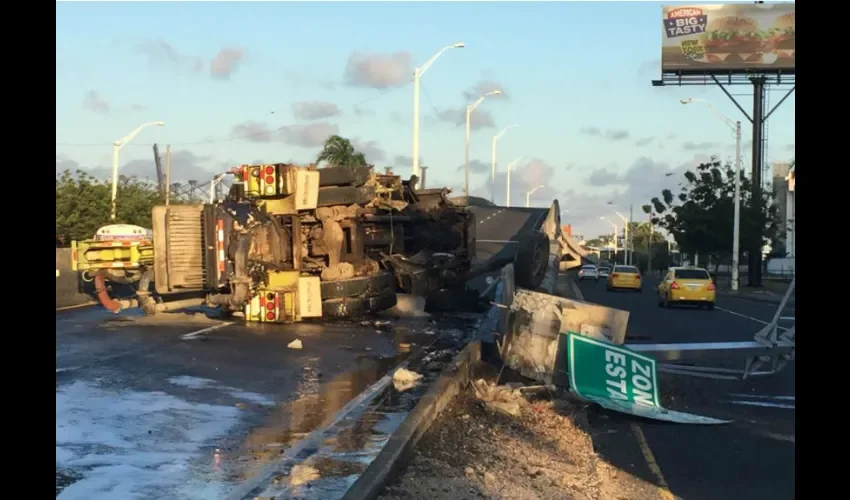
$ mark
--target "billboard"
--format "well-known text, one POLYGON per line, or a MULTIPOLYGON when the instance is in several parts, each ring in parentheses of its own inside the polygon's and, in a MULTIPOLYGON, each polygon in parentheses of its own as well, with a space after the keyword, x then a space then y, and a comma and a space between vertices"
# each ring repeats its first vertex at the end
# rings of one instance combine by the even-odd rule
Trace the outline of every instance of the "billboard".
POLYGON ((661 72, 703 73, 754 72, 774 72, 793 73, 795 68, 795 3, 779 3, 775 4, 728 4, 663 6, 661 72))

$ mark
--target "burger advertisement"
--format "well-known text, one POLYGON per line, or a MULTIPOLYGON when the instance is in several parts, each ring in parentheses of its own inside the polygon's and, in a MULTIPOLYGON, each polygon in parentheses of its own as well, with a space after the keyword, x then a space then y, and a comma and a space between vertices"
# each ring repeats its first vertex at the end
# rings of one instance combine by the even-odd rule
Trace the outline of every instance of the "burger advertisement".
POLYGON ((791 3, 771 4, 726 4, 722 5, 666 6, 662 8, 663 14, 662 71, 704 72, 719 71, 764 71, 779 70, 790 73, 795 69, 795 5, 791 3))

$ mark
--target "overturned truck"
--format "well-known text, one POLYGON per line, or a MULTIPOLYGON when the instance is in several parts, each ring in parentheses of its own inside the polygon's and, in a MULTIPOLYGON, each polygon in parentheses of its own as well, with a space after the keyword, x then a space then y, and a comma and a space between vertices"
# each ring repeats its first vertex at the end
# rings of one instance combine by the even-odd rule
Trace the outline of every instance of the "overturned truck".
POLYGON ((406 182, 396 175, 375 173, 370 167, 333 167, 320 169, 286 164, 244 165, 230 170, 236 181, 224 200, 206 204, 173 204, 153 208, 153 236, 150 240, 127 242, 77 242, 74 248, 74 265, 85 281, 93 281, 100 302, 112 311, 139 306, 148 314, 200 305, 215 306, 251 321, 288 323, 316 317, 349 317, 386 310, 396 305, 398 292, 424 296, 446 289, 460 286, 470 277, 475 245, 473 213, 450 202, 447 189, 414 191, 415 177, 406 182), (111 298, 106 282, 135 283, 137 296, 130 301, 111 298))

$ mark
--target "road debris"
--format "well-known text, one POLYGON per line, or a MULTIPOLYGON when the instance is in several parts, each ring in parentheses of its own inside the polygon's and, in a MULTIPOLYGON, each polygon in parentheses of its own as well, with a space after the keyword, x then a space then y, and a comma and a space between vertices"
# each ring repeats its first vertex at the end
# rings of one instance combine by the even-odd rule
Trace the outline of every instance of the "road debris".
POLYGON ((497 386, 482 379, 477 379, 472 385, 475 395, 479 401, 481 401, 488 410, 508 416, 519 417, 521 414, 520 404, 524 400, 518 386, 510 385, 505 385, 497 386))
POLYGON ((589 434, 583 408, 564 401, 527 401, 515 384, 497 386, 483 381, 475 381, 474 388, 461 393, 423 437, 417 446, 409 465, 381 494, 380 500, 455 500, 459 498, 478 498, 524 500, 561 500, 568 498, 579 500, 619 498, 631 498, 627 492, 608 492, 614 496, 602 496, 596 471, 597 461, 589 434), (522 404, 519 416, 507 416, 483 408, 475 389, 496 397, 511 397, 522 404))
POLYGON ((303 344, 301 340, 300 339, 296 339, 288 344, 287 347, 291 349, 301 349, 303 348, 303 344))
POLYGON ((402 367, 396 370, 393 375, 393 384, 396 390, 400 392, 403 392, 416 386, 421 378, 423 377, 421 374, 414 372, 402 367))

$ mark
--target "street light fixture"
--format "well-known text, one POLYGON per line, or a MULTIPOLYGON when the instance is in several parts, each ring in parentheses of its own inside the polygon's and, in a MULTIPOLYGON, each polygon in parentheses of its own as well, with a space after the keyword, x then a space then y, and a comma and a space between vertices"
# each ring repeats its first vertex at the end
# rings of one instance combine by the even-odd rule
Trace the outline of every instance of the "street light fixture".
POLYGON ((521 156, 516 158, 511 162, 507 165, 506 182, 506 207, 511 207, 511 171, 515 164, 522 160, 525 157, 521 156))
POLYGON ((164 126, 166 122, 160 121, 155 121, 142 124, 124 137, 113 142, 113 158, 112 175, 111 198, 111 218, 113 221, 116 217, 116 203, 119 163, 119 154, 120 150, 143 130, 148 127, 153 126, 164 126))
POLYGON ((469 196, 469 172, 470 174, 469 163, 470 135, 470 121, 472 112, 489 96, 502 94, 502 91, 497 89, 486 93, 480 97, 472 104, 466 106, 465 127, 465 195, 468 202, 469 196))
POLYGON ((689 104, 695 102, 699 102, 703 103, 718 117, 731 128, 735 135, 736 147, 734 194, 733 242, 732 257, 732 268, 731 289, 736 292, 739 288, 739 262, 740 240, 740 212, 741 196, 740 192, 741 178, 741 121, 733 121, 720 112, 705 99, 685 98, 679 101, 683 104, 689 104))
POLYGON ((496 161, 497 142, 506 132, 512 128, 518 127, 518 124, 513 124, 506 127, 500 132, 493 136, 492 140, 491 157, 491 202, 495 202, 494 198, 495 194, 495 183, 496 161))
POLYGON ((618 226, 614 223, 602 215, 599 219, 607 222, 612 225, 614 231, 613 234, 614 259, 614 264, 616 264, 616 257, 618 249, 618 245, 617 241, 618 235, 618 226))
MULTIPOLYGON (((627 218, 615 210, 614 213, 622 219, 625 225, 624 234, 625 255, 624 262, 627 266, 633 264, 634 249, 632 228, 633 222, 633 205, 629 204, 629 217, 627 218)), ((610 200, 607 205, 617 206, 610 200)))
POLYGON ((544 185, 539 185, 526 192, 526 208, 530 208, 530 198, 533 194, 535 192, 539 189, 545 187, 544 185))
POLYGON ((413 81, 414 85, 413 138, 413 161, 412 174, 418 177, 420 176, 419 155, 419 150, 420 98, 420 78, 441 55, 449 49, 458 48, 464 48, 465 44, 461 42, 456 43, 442 48, 424 64, 421 67, 415 68, 413 81))

